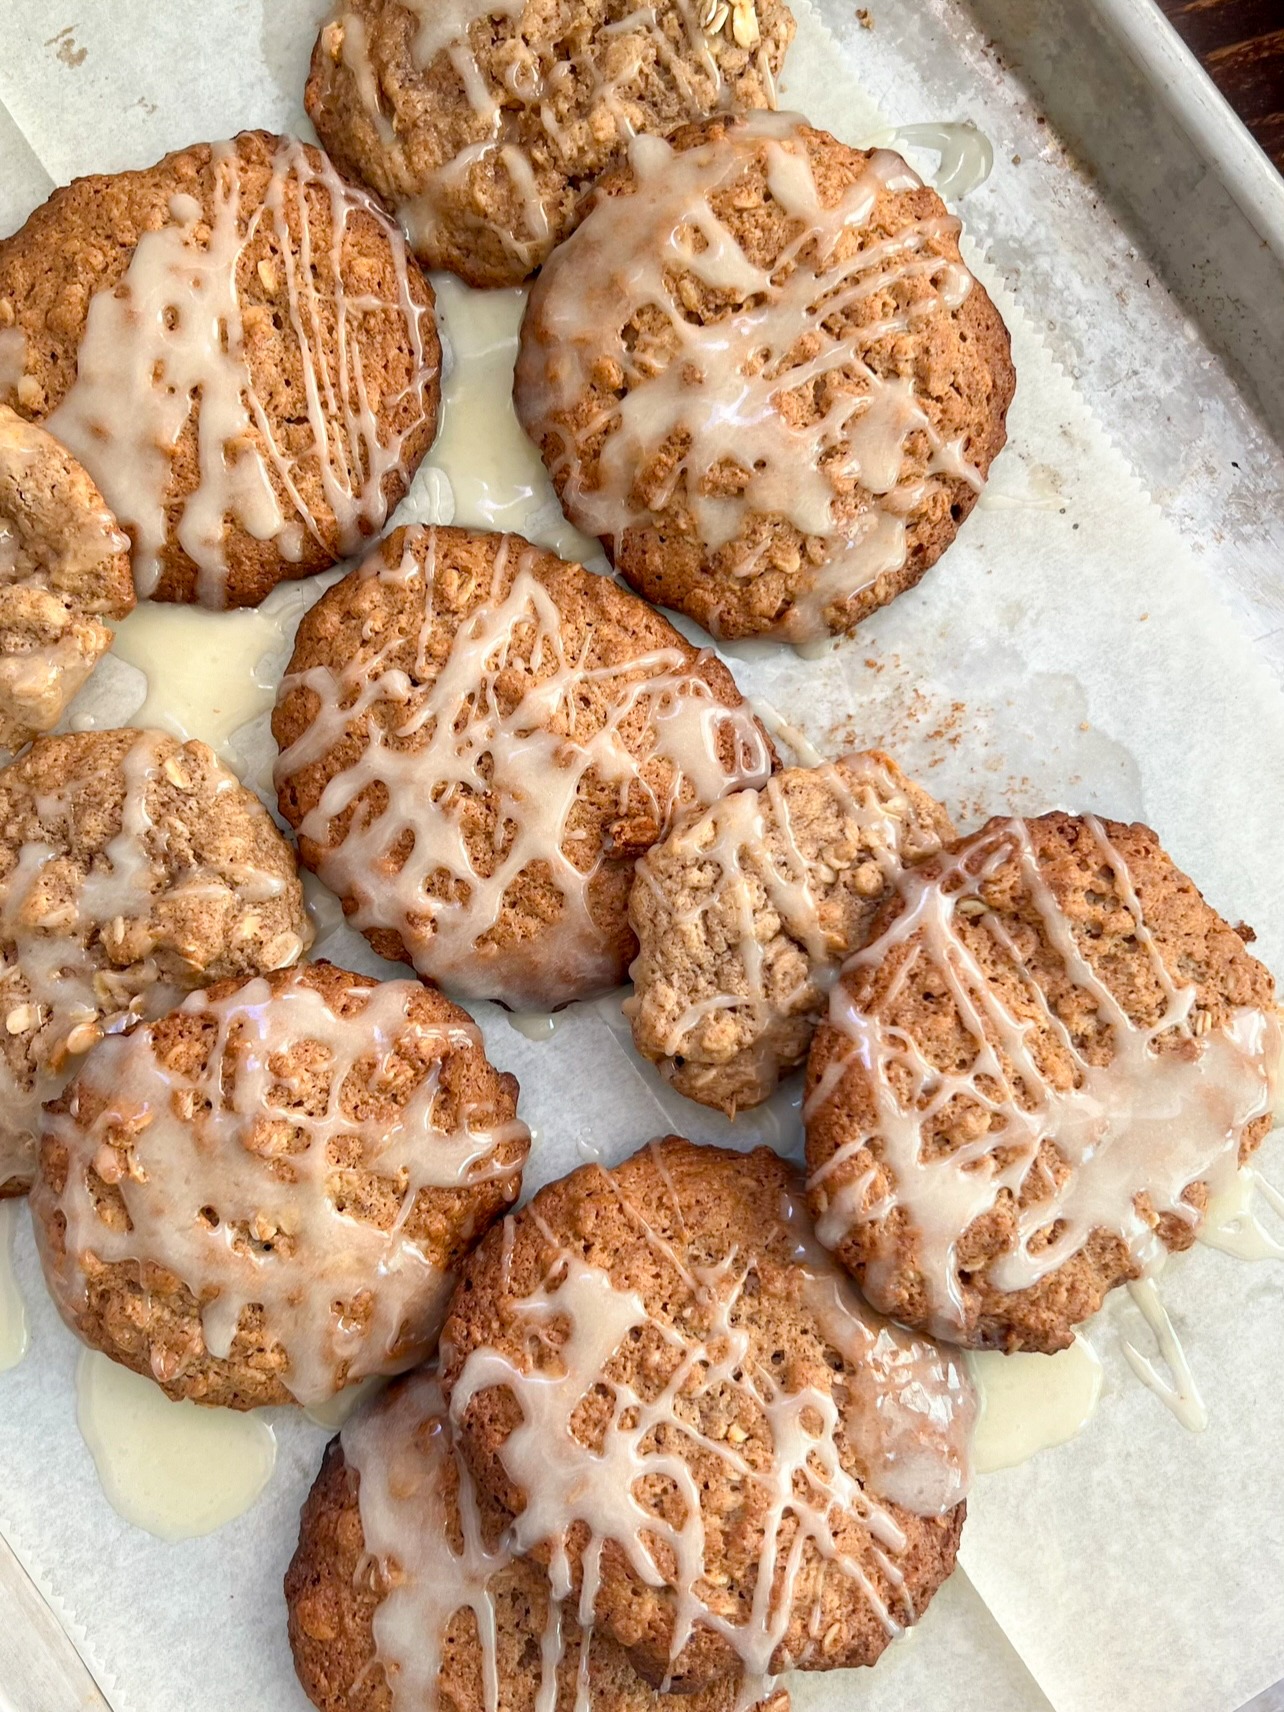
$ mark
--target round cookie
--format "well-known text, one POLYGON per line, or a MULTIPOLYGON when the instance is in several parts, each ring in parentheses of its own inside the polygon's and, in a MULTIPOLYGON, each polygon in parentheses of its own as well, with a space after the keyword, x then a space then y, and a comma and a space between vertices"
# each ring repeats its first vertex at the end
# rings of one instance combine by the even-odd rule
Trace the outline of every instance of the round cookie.
POLYGON ((592 1611, 648 1681, 688 1691, 727 1675, 872 1664, 952 1570, 960 1530, 974 1399, 964 1371, 932 1346, 874 1320, 810 1235, 796 1172, 767 1148, 744 1156, 667 1137, 612 1170, 591 1165, 548 1187, 481 1245, 462 1275, 442 1336, 442 1375, 462 1450, 481 1489, 513 1514, 514 1547, 547 1563, 555 1591, 577 1586, 582 1619, 592 1611))
POLYGON ((56 191, 0 248, 0 399, 45 425, 81 459, 131 537, 138 595, 218 606, 256 605, 283 578, 307 576, 352 553, 382 528, 436 434, 440 358, 431 291, 395 225, 367 193, 346 183, 319 149, 261 132, 245 132, 232 141, 181 149, 146 170, 84 178, 56 191))
POLYGON ((87 473, 53 437, 0 404, 0 747, 12 751, 56 725, 114 637, 104 618, 123 618, 135 605, 128 541, 87 473))
POLYGON ((554 1006, 620 985, 635 947, 626 917, 634 859, 664 834, 676 809, 767 779, 774 752, 720 661, 691 647, 664 619, 617 585, 513 537, 415 526, 396 531, 305 615, 273 718, 280 811, 298 832, 301 858, 334 891, 380 955, 409 960, 420 974, 471 997, 498 999, 517 1009, 554 1006))
POLYGON ((957 220, 894 152, 854 150, 792 115, 757 113, 685 126, 668 140, 640 136, 599 183, 583 222, 534 283, 523 323, 514 391, 517 414, 542 454, 569 518, 601 541, 628 582, 651 600, 691 615, 717 637, 773 636, 801 644, 846 631, 916 582, 954 539, 1005 439, 1004 419, 1015 386, 1007 333, 990 299, 959 258, 957 220))
POLYGON ((59 1091, 75 1069, 75 1060, 106 1034, 169 1009, 191 988, 289 965, 305 951, 312 937, 293 854, 262 804, 203 744, 152 731, 109 730, 42 738, 0 774, 0 961, 4 993, 0 1034, 0 1195, 25 1192, 34 1173, 41 1104, 59 1091))
POLYGON ((848 961, 808 1060, 806 1117, 809 1196, 821 1238, 854 1275, 869 1301, 898 1320, 968 1346, 1051 1352, 1064 1347, 1113 1286, 1156 1270, 1166 1254, 1192 1244, 1210 1191, 1227 1182, 1269 1129, 1280 1047, 1272 978, 1200 895, 1146 827, 1054 813, 1029 821, 999 819, 902 877, 865 946, 848 961))
POLYGON ((681 823, 637 862, 628 915, 640 949, 630 971, 636 991, 624 1004, 637 1048, 681 1094, 734 1115, 767 1099, 783 1076, 803 1062, 839 962, 864 942, 871 922, 904 864, 934 853, 955 835, 946 811, 879 751, 844 755, 830 765, 778 771, 760 791, 737 792, 681 823))
POLYGON ((640 9, 623 0, 351 0, 342 0, 319 34, 304 101, 322 142, 341 166, 370 185, 397 214, 425 266, 453 270, 475 287, 517 286, 541 265, 575 225, 581 193, 635 133, 662 133, 721 108, 774 106, 774 84, 795 26, 783 0, 662 0, 640 9))
MULTIPOLYGON (((598 1712, 736 1712, 738 1684, 728 1677, 695 1697, 659 1694, 640 1680, 623 1651, 598 1630, 590 1632, 582 1682, 580 1676, 585 1640, 572 1604, 553 1599, 546 1574, 533 1561, 513 1556, 505 1538, 508 1515, 478 1493, 455 1445, 436 1372, 423 1368, 397 1382, 347 1423, 340 1438, 332 1441, 302 1512, 299 1543, 285 1577, 291 1647, 303 1689, 321 1712, 392 1712, 393 1706, 448 1707, 463 1712, 598 1712), (487 1699, 487 1678, 495 1682, 495 1700, 487 1699)), ((789 1712, 783 1689, 761 1704, 760 1712, 789 1712)))
POLYGON ((360 1378, 405 1370, 431 1352, 459 1262, 485 1229, 518 1195, 530 1134, 516 1118, 517 1081, 491 1068, 473 1019, 438 993, 410 980, 381 983, 327 964, 310 964, 193 994, 174 1012, 99 1044, 47 1117, 31 1207, 47 1283, 64 1320, 90 1346, 157 1381, 169 1396, 244 1409, 266 1404, 318 1404, 360 1378))

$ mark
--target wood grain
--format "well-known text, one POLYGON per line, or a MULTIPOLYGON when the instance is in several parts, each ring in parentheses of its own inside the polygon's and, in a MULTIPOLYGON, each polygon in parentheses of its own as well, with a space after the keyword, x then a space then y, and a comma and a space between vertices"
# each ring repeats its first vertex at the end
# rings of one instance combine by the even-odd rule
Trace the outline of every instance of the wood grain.
POLYGON ((1160 5, 1278 168, 1284 173, 1284 0, 1159 0, 1160 5))

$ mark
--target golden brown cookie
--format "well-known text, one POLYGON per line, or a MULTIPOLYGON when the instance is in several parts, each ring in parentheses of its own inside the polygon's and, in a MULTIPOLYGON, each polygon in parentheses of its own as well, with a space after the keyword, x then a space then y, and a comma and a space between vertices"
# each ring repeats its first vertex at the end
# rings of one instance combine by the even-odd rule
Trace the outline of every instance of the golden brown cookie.
POLYGON ((680 1093, 731 1115, 768 1099, 781 1077, 803 1062, 839 962, 864 942, 868 927, 903 866, 935 852, 955 835, 946 811, 881 752, 847 754, 828 765, 779 771, 762 789, 729 795, 699 815, 685 817, 667 838, 639 859, 628 914, 640 948, 630 972, 636 991, 624 1004, 636 1047, 680 1093))
POLYGON ((953 540, 1005 439, 1004 418, 1015 387, 1007 333, 990 299, 959 258, 959 223, 894 152, 853 150, 793 115, 757 113, 682 127, 672 138, 640 137, 598 184, 583 222, 535 281, 523 324, 515 384, 516 413, 541 452, 569 518, 602 542, 629 583, 654 602, 688 613, 718 637, 775 636, 801 644, 847 630, 917 581, 953 540))
POLYGON ((371 186, 398 215, 425 266, 453 270, 474 286, 516 286, 537 269, 575 224, 581 193, 633 134, 659 133, 719 109, 774 105, 774 84, 795 26, 783 0, 661 0, 643 9, 623 0, 497 0, 487 8, 486 0, 340 0, 317 39, 304 101, 322 142, 341 166, 371 186))
POLYGON ((1115 1285, 1155 1270, 1167 1252, 1193 1243, 1209 1191, 1228 1180, 1269 1129, 1281 1045, 1271 976, 1202 897, 1146 827, 1056 813, 1028 821, 999 819, 903 876, 862 949, 849 960, 810 1053, 806 1110, 810 1200, 821 1238, 856 1277, 869 1301, 898 1320, 969 1346, 1056 1351, 1115 1285))
POLYGON ((442 1336, 442 1376, 462 1451, 481 1490, 512 1513, 514 1546, 548 1564, 555 1591, 572 1584, 646 1679, 685 1691, 742 1671, 751 1679, 792 1667, 815 1670, 874 1663, 892 1637, 920 1613, 953 1566, 963 1515, 973 1396, 964 1371, 931 1345, 875 1320, 811 1236, 796 1172, 767 1148, 744 1156, 668 1137, 611 1170, 591 1165, 550 1186, 482 1244, 463 1273, 442 1336))
POLYGON ((626 916, 634 860, 664 834, 676 810, 767 779, 772 748, 719 660, 688 645, 668 623, 625 589, 515 537, 415 526, 396 531, 305 615, 272 722, 281 753, 276 773, 281 812, 298 833, 301 857, 333 891, 381 956, 410 960, 419 973, 457 992, 522 1008, 553 1006, 620 985, 635 947, 626 916))
POLYGON ((48 1107, 32 1210, 45 1277, 64 1320, 86 1343, 157 1382, 172 1397, 244 1409, 266 1404, 318 1404, 360 1378, 403 1371, 431 1353, 458 1265, 483 1231, 518 1195, 530 1134, 516 1118, 517 1081, 491 1068, 472 1018, 435 991, 411 980, 381 983, 322 962, 215 987, 190 996, 178 1010, 97 1046, 59 1101, 48 1107))
POLYGON ((0 774, 0 949, 4 978, 0 1063, 0 1194, 24 1193, 33 1176, 41 1103, 57 1093, 98 1038, 172 1007, 191 988, 287 966, 303 954, 312 938, 292 851, 261 804, 204 744, 153 731, 111 730, 42 738, 0 774))
POLYGON ((53 437, 0 404, 0 747, 13 751, 56 724, 114 638, 104 618, 123 618, 135 605, 128 542, 86 471, 53 437))
MULTIPOLYGON (((299 1542, 285 1578, 290 1640, 301 1683, 320 1712, 391 1712, 393 1705, 448 1707, 457 1712, 682 1712, 735 1712, 738 1684, 728 1677, 697 1696, 658 1694, 639 1678, 621 1649, 599 1631, 590 1631, 587 1646, 572 1603, 553 1599, 545 1571, 507 1548, 507 1514, 477 1491, 455 1444, 436 1372, 424 1367, 396 1383, 350 1421, 331 1443, 302 1512, 299 1542)), ((760 1712, 788 1712, 788 1695, 781 1689, 761 1703, 760 1712)))
POLYGON ((318 149, 261 132, 245 132, 232 141, 182 149, 145 170, 79 179, 55 192, 0 249, 0 330, 7 352, 0 399, 45 425, 81 459, 131 537, 138 594, 215 606, 255 605, 283 578, 306 576, 357 550, 382 528, 436 434, 440 357, 431 290, 394 224, 365 192, 348 184, 318 149))

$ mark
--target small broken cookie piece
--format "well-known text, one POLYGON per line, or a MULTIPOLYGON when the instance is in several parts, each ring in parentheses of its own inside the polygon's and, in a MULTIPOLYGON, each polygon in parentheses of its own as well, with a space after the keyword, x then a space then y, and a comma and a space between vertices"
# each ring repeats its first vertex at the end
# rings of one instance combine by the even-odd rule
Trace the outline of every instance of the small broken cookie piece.
POLYGON ((410 961, 419 973, 452 991, 521 1008, 550 1008, 620 986, 635 948, 626 915, 635 859, 665 834, 677 813, 768 777, 775 758, 770 742, 717 656, 689 644, 661 615, 614 582, 512 536, 416 525, 397 530, 304 616, 273 717, 279 807, 298 835, 301 858, 334 891, 380 955, 410 961))
POLYGON ((47 1284, 64 1320, 86 1343, 161 1385, 169 1397, 245 1409, 267 1404, 320 1404, 362 1378, 405 1371, 432 1352, 459 1262, 519 1193, 530 1133, 516 1117, 517 1081, 491 1067, 472 1018, 437 992, 411 980, 380 983, 321 962, 213 986, 162 1017, 95 1046, 62 1098, 47 1108, 32 1214, 47 1284))
POLYGON ((801 645, 846 632, 918 581, 955 539, 1005 441, 1005 416, 1016 386, 1007 332, 995 306, 961 259, 958 222, 894 151, 853 149, 794 115, 757 112, 684 126, 668 138, 638 135, 594 188, 584 218, 533 283, 522 329, 513 392, 518 417, 540 451, 568 518, 599 539, 626 580, 650 601, 685 613, 721 639, 766 636, 801 645))
POLYGON ((795 26, 782 0, 656 0, 643 8, 622 0, 453 0, 341 0, 319 33, 304 99, 323 144, 341 166, 371 186, 396 212, 424 266, 451 270, 476 287, 517 286, 533 273, 576 223, 584 190, 633 135, 666 134, 680 124, 718 110, 774 106, 774 86, 795 26))
MULTIPOLYGON (((545 1570, 510 1547, 508 1513, 478 1491, 457 1448, 437 1373, 424 1366, 395 1383, 350 1419, 329 1447, 302 1512, 298 1545, 285 1577, 290 1642, 300 1683, 320 1712, 393 1712, 393 1708, 450 1708, 457 1712, 724 1712, 752 1712, 734 1676, 695 1696, 658 1693, 639 1678, 622 1649, 598 1628, 584 1635, 572 1601, 554 1598, 545 1570)), ((769 1695, 753 1712, 788 1712, 789 1697, 782 1688, 769 1695)))
POLYGON ((975 1400, 966 1372, 953 1356, 870 1315, 850 1282, 813 1239, 796 1170, 766 1147, 746 1156, 668 1136, 611 1169, 589 1165, 548 1186, 483 1242, 467 1264, 442 1334, 442 1376, 462 1453, 481 1491, 513 1514, 513 1544, 568 1584, 649 1682, 688 1692, 740 1673, 750 1681, 788 1669, 827 1670, 875 1663, 893 1637, 918 1618, 953 1567, 963 1521, 975 1400))
POLYGON ((934 853, 955 835, 946 811, 885 756, 874 751, 844 755, 830 765, 781 770, 758 791, 737 792, 681 824, 639 861, 630 898, 630 921, 640 947, 630 972, 636 991, 625 1004, 636 1047, 680 1093, 732 1115, 767 1100, 782 1076, 803 1063, 838 963, 858 947, 903 865, 934 853))
POLYGON ((809 1055, 805 1112, 810 1201, 819 1234, 878 1309, 909 1325, 970 1347, 1051 1352, 1065 1347, 1113 1287, 1156 1271, 1168 1253, 1193 1243, 1210 1193, 1227 1184, 1270 1128, 1281 1052, 1272 978, 1144 827, 1055 812, 1033 820, 998 819, 902 876, 862 948, 847 961, 809 1055))
POLYGON ((203 743, 128 728, 40 738, 0 775, 0 1192, 24 1193, 33 1175, 41 1105, 62 1089, 80 1057, 102 1037, 169 1008, 193 987, 291 965, 307 949, 312 936, 293 853, 262 804, 203 743))
POLYGON ((114 634, 104 618, 123 618, 135 605, 128 540, 87 472, 54 437, 0 404, 0 747, 12 751, 54 727, 111 642, 114 634))

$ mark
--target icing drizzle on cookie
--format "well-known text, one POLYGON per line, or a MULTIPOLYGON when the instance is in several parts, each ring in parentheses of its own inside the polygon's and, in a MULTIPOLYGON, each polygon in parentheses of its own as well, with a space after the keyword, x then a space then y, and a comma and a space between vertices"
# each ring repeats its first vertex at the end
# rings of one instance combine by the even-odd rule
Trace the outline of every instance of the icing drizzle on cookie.
POLYGON ((816 640, 841 627, 843 610, 862 591, 907 560, 907 522, 946 477, 983 485, 961 442, 938 434, 912 375, 887 378, 868 360, 878 344, 916 331, 960 308, 974 281, 964 264, 949 253, 960 223, 946 214, 919 219, 888 238, 865 230, 881 195, 920 189, 921 181, 896 153, 876 149, 859 177, 831 204, 822 199, 798 116, 757 112, 740 118, 724 138, 677 152, 662 138, 639 135, 628 147, 633 183, 627 193, 599 197, 583 224, 548 263, 534 289, 532 311, 548 345, 527 338, 518 367, 518 414, 544 437, 546 461, 576 525, 612 544, 631 526, 646 526, 681 494, 707 561, 739 581, 776 569, 794 578, 792 605, 773 630, 798 644, 816 640), (738 184, 760 163, 790 232, 768 263, 752 258, 731 224, 738 184), (916 288, 892 313, 861 322, 861 304, 912 282, 916 288), (716 292, 726 308, 702 320, 699 291, 716 292), (585 420, 581 401, 606 387, 601 409, 585 420), (772 519, 792 525, 793 537, 779 537, 772 519))
POLYGON ((832 1658, 835 1637, 820 1629, 821 1586, 830 1574, 853 1583, 890 1637, 917 1616, 899 1560, 908 1542, 888 1502, 931 1516, 949 1511, 965 1494, 974 1399, 967 1377, 945 1352, 869 1315, 852 1287, 814 1243, 805 1216, 785 1193, 779 1209, 801 1306, 843 1363, 828 1385, 797 1385, 759 1359, 739 1311, 742 1294, 760 1288, 754 1256, 729 1253, 716 1264, 691 1271, 605 1173, 603 1177, 656 1254, 672 1311, 661 1318, 642 1299, 543 1230, 550 1251, 537 1289, 504 1305, 527 1335, 524 1359, 484 1345, 469 1351, 451 1391, 452 1420, 462 1423, 475 1396, 493 1386, 509 1391, 522 1417, 497 1452, 525 1505, 511 1526, 516 1551, 547 1547, 553 1593, 569 1599, 575 1579, 566 1536, 579 1523, 589 1535, 579 1557, 581 1623, 593 1622, 605 1543, 622 1548, 634 1575, 647 1586, 668 1586, 673 1596, 670 1659, 675 1664, 697 1627, 712 1629, 729 1644, 747 1681, 742 1701, 755 1699, 773 1671, 832 1658), (699 1463, 720 1465, 763 1529, 744 1604, 720 1593, 708 1555, 715 1551, 699 1463), (612 1360, 640 1338, 656 1350, 641 1387, 620 1376, 612 1360), (783 1652, 789 1627, 809 1599, 816 1603, 800 1649, 783 1652), (648 1498, 659 1480, 681 1499, 662 1513, 648 1498), (581 1406, 594 1398, 591 1446, 577 1435, 581 1406), (855 1521, 867 1539, 859 1558, 843 1546, 855 1521), (853 1449, 866 1475, 862 1481, 849 1471, 853 1449), (706 1407, 718 1437, 699 1425, 706 1407))
MULTIPOLYGON (((175 1049, 162 1060, 149 1027, 107 1041, 87 1060, 70 1092, 70 1110, 47 1119, 47 1133, 69 1150, 66 1185, 52 1203, 65 1220, 65 1253, 45 1244, 46 1276, 63 1313, 73 1319, 85 1306, 88 1281, 103 1265, 162 1267, 184 1282, 200 1304, 201 1334, 192 1348, 158 1334, 150 1345, 151 1372, 163 1383, 176 1380, 195 1359, 228 1357, 252 1307, 262 1309, 262 1340, 285 1354, 282 1382, 300 1403, 316 1403, 368 1374, 401 1371, 423 1358, 434 1342, 454 1280, 405 1229, 421 1190, 462 1188, 518 1173, 528 1134, 523 1124, 464 1108, 442 1127, 453 1100, 441 1081, 448 1054, 481 1052, 480 1034, 471 1022, 428 1023, 412 1014, 419 984, 405 980, 350 990, 357 1003, 340 1011, 300 975, 276 989, 260 976, 220 1000, 193 993, 180 1014, 200 1020, 205 1044, 193 1069, 184 1068, 175 1049), (388 1229, 348 1208, 369 1173, 395 1188, 399 1210, 388 1229)), ((53 1193, 42 1181, 33 1193, 41 1200, 53 1193)))
POLYGON ((272 161, 268 186, 259 201, 246 199, 244 162, 235 141, 211 147, 212 206, 183 191, 171 197, 166 223, 141 235, 120 284, 94 294, 77 354, 77 378, 46 426, 82 459, 133 540, 135 580, 140 596, 155 593, 174 543, 198 566, 197 598, 208 607, 225 605, 227 519, 293 562, 302 558, 307 536, 343 557, 382 527, 388 512, 385 481, 401 467, 405 442, 423 426, 436 365, 429 361, 421 318, 432 313, 413 300, 404 239, 366 193, 346 183, 320 151, 283 139, 272 161), (301 364, 296 407, 306 420, 303 438, 271 415, 254 364, 265 331, 301 364), (361 269, 345 249, 356 217, 377 221, 392 256, 397 295, 389 300, 362 288, 361 269), (412 370, 407 392, 390 399, 363 326, 369 317, 395 324, 412 370), (175 487, 175 451, 195 411, 197 476, 187 492, 175 487), (257 281, 272 298, 284 280, 289 323, 272 333, 273 304, 255 302, 248 257, 259 252, 257 281), (314 513, 307 491, 317 484, 336 528, 314 513), (316 209, 324 209, 330 233, 323 244, 316 209))
MULTIPOLYGON (((413 175, 423 187, 400 202, 397 211, 415 248, 429 254, 444 235, 443 206, 469 184, 497 179, 509 189, 517 218, 495 218, 486 227, 524 272, 537 267, 550 248, 565 184, 541 182, 536 163, 544 156, 582 168, 585 139, 594 150, 631 139, 646 120, 640 96, 652 65, 680 99, 681 109, 668 123, 698 117, 747 99, 744 71, 732 87, 724 76, 722 49, 744 49, 763 99, 774 105, 773 44, 763 41, 752 0, 736 0, 734 9, 716 0, 660 0, 644 5, 608 0, 588 28, 564 34, 554 50, 531 43, 525 21, 526 0, 403 0, 415 19, 411 40, 414 63, 424 73, 444 57, 466 99, 472 134, 469 141, 428 172, 417 159, 413 175), (505 31, 507 49, 501 69, 492 74, 482 67, 477 46, 494 30, 505 31)), ((322 35, 328 53, 345 65, 385 147, 400 151, 394 123, 385 111, 369 50, 367 21, 344 0, 340 0, 322 35)), ((412 176, 403 163, 398 176, 412 176)))
POLYGON ((762 789, 726 796, 695 820, 686 821, 638 862, 636 883, 650 895, 652 914, 632 904, 631 919, 642 949, 631 971, 638 990, 623 1008, 647 1057, 657 1045, 664 1058, 682 1060, 685 1092, 698 1064, 708 1064, 713 1075, 747 1052, 745 1091, 766 1098, 783 1070, 799 1064, 845 950, 844 905, 829 895, 845 879, 869 912, 899 873, 905 844, 919 858, 940 847, 932 825, 921 822, 891 765, 877 753, 852 753, 833 763, 775 774, 762 789), (823 839, 802 842, 794 817, 800 805, 789 789, 795 783, 811 792, 822 788, 829 800, 823 839), (685 989, 670 977, 665 960, 684 945, 690 950, 695 980, 685 989), (699 968, 709 946, 720 947, 719 961, 706 975, 699 968), (675 908, 678 886, 690 892, 686 908, 675 908))
MULTIPOLYGON (((1164 1003, 1152 1025, 1137 1024, 1087 955, 1044 875, 1026 823, 1014 818, 924 871, 907 870, 898 884, 904 907, 879 938, 847 961, 845 972, 892 969, 875 1005, 863 1006, 846 979, 832 990, 829 1021, 845 1041, 810 1095, 804 1115, 813 1122, 855 1065, 871 1093, 875 1119, 815 1171, 810 1186, 825 1204, 816 1229, 834 1249, 857 1227, 878 1227, 898 1212, 908 1220, 934 1332, 958 1337, 969 1321, 957 1250, 964 1233, 1004 1201, 1016 1222, 1011 1244, 986 1268, 989 1284, 1002 1292, 1029 1289, 1076 1253, 1095 1230, 1117 1235, 1138 1275, 1152 1276, 1168 1253, 1157 1226, 1167 1216, 1195 1226, 1201 1214, 1183 1195, 1197 1181, 1215 1190, 1236 1173, 1245 1126, 1272 1109, 1281 1035, 1273 1015, 1240 1006, 1216 1029, 1199 1006, 1198 990, 1170 973, 1147 923, 1126 863, 1097 818, 1084 818, 1164 1003), (966 1066, 942 1068, 892 1016, 897 997, 927 966, 940 982, 972 1047, 966 1066), (985 900, 986 883, 1012 864, 1076 995, 1056 1007, 1027 967, 1020 937, 985 900), (1104 1066, 1088 1061, 1063 1017, 1080 1004, 1108 1028, 1113 1054, 1104 1066), (993 957, 1020 980, 1020 1015, 985 971, 993 957), (1037 1046, 1045 1032, 1064 1061, 1059 1070, 1037 1046), (947 1119, 953 1147, 932 1144, 947 1119)), ((876 1256, 863 1267, 862 1289, 875 1305, 889 1305, 892 1258, 876 1256)))
POLYGON ((642 827, 648 844, 663 833, 680 803, 706 801, 770 774, 770 753, 749 709, 724 705, 676 645, 612 662, 596 659, 591 625, 578 656, 568 649, 563 614, 537 571, 538 553, 517 536, 500 537, 486 598, 470 607, 441 661, 436 579, 453 573, 438 564, 439 534, 430 528, 422 568, 415 550, 426 534, 413 531, 397 565, 376 554, 357 574, 412 588, 423 613, 409 672, 389 660, 405 639, 399 634, 337 670, 326 664, 287 675, 282 692, 303 688, 318 698, 311 724, 277 761, 277 781, 322 760, 351 733, 361 742, 358 758, 333 776, 298 830, 322 848, 316 869, 327 886, 355 902, 354 925, 396 929, 419 971, 460 990, 529 1009, 604 990, 618 979, 613 953, 591 910, 591 882, 612 846, 624 850, 642 827), (492 937, 513 884, 533 871, 549 874, 561 897, 560 913, 531 941, 505 947, 492 937), (588 798, 594 781, 608 785, 617 808, 606 826, 588 798), (358 805, 340 841, 330 844, 332 821, 358 805), (729 771, 720 758, 719 740, 730 732, 736 753, 729 771), (486 842, 471 836, 480 804, 491 832, 486 842), (605 717, 586 699, 606 695, 605 717))
MULTIPOLYGON (((0 1018, 6 1037, 0 1059, 0 1181, 32 1176, 41 1104, 61 1092, 81 1057, 102 1038, 173 1007, 187 991, 208 979, 207 958, 265 934, 259 956, 263 967, 283 967, 301 956, 311 938, 300 903, 289 901, 289 851, 281 843, 279 869, 209 857, 190 849, 190 828, 175 829, 156 806, 161 791, 211 790, 218 799, 243 788, 203 745, 187 747, 161 732, 139 731, 121 761, 121 825, 103 847, 78 855, 77 805, 85 783, 75 770, 60 789, 45 791, 33 800, 42 835, 22 843, 0 886, 0 1018), (211 923, 221 924, 217 947, 209 941, 211 923)), ((10 801, 16 816, 23 808, 16 790, 10 801)))

